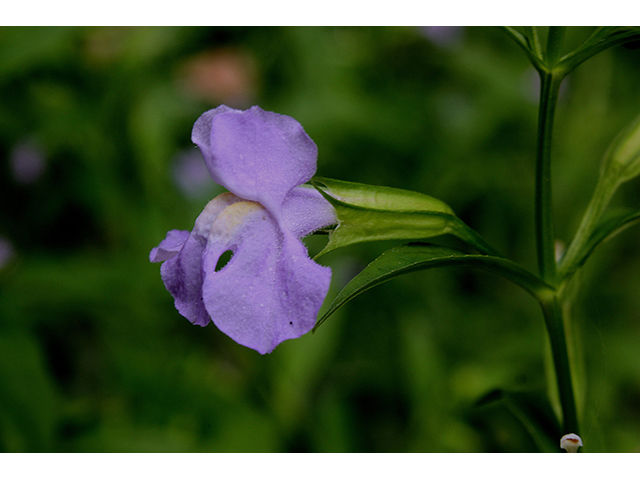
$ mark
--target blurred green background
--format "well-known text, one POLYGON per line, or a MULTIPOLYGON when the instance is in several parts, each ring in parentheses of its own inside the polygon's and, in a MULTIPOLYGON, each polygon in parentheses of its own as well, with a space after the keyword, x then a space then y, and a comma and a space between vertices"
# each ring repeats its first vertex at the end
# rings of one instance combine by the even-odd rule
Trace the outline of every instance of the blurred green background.
MULTIPOLYGON (((197 328, 179 315, 148 255, 171 228, 190 230, 197 215, 220 188, 212 183, 189 136, 199 114, 222 103, 240 109, 253 105, 295 117, 319 146, 318 175, 340 179, 412 189, 441 198, 493 245, 528 268, 534 269, 533 216, 534 147, 537 110, 537 79, 523 52, 500 30, 492 28, 3 28, 0 34, 0 452, 261 451, 274 452, 451 452, 532 451, 537 446, 506 401, 477 405, 479 399, 498 388, 522 392, 545 392, 548 349, 541 314, 535 301, 504 280, 479 272, 453 269, 417 273, 398 278, 360 296, 328 320, 315 334, 284 343, 266 357, 235 343, 212 326, 197 328)), ((640 245, 637 226, 601 247, 585 269, 583 288, 575 297, 572 333, 583 353, 578 375, 585 451, 639 451, 640 445, 640 245)), ((560 98, 554 146, 554 194, 557 234, 565 243, 571 238, 595 184, 601 156, 614 135, 640 112, 640 51, 619 47, 589 60, 570 76, 560 98)), ((330 298, 354 275, 391 243, 353 246, 320 259, 334 270, 330 298)), ((614 203, 640 209, 640 183, 625 184, 614 203)), ((587 38, 590 28, 570 29, 566 49, 587 38)), ((312 236, 309 248, 317 252, 324 239, 312 236)))

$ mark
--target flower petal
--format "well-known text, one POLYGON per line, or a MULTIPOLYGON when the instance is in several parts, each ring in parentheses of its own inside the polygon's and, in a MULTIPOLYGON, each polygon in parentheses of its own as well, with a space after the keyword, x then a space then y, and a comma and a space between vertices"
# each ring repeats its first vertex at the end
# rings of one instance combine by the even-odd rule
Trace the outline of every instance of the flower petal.
POLYGON ((196 220, 194 228, 181 246, 180 251, 176 255, 173 239, 183 238, 186 232, 176 231, 169 232, 166 239, 151 252, 152 259, 155 254, 155 261, 159 261, 167 255, 163 252, 169 251, 174 254, 161 265, 161 276, 168 291, 173 295, 178 312, 194 324, 204 326, 209 323, 210 319, 204 307, 202 292, 203 277, 202 272, 202 256, 211 227, 218 216, 225 208, 241 199, 229 193, 224 193, 211 200, 196 220))
POLYGON ((261 203, 278 219, 282 203, 293 188, 306 182, 313 176, 316 170, 317 147, 296 120, 287 116, 265 111, 256 106, 244 111, 234 110, 224 105, 204 113, 195 123, 192 134, 192 140, 201 149, 205 162, 214 181, 223 186, 236 195, 245 199, 261 203))
POLYGON ((165 261, 179 253, 190 234, 190 231, 176 230, 172 230, 167 233, 166 238, 156 247, 151 250, 150 255, 150 262, 155 263, 165 261))
POLYGON ((296 238, 301 238, 306 236, 321 228, 334 224, 338 222, 335 209, 315 188, 302 186, 294 188, 285 200, 282 209, 282 214, 284 227, 290 230, 296 238))
POLYGON ((203 256, 203 293, 205 307, 217 327, 238 343, 254 349, 263 354, 271 352, 281 341, 299 337, 311 330, 315 324, 317 315, 329 287, 331 271, 310 259, 303 244, 288 231, 283 231, 274 217, 259 204, 251 202, 238 202, 228 207, 221 213, 212 227, 203 256), (215 271, 221 254, 229 250, 233 251, 233 256, 223 268, 215 271))

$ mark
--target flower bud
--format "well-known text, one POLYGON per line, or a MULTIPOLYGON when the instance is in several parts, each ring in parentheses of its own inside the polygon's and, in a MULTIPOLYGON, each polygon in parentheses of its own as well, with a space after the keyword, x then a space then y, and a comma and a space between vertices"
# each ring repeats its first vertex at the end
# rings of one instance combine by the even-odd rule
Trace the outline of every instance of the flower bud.
POLYGON ((567 434, 562 437, 560 441, 560 447, 565 450, 569 453, 577 453, 579 448, 583 446, 581 438, 577 435, 572 433, 571 434, 567 434))

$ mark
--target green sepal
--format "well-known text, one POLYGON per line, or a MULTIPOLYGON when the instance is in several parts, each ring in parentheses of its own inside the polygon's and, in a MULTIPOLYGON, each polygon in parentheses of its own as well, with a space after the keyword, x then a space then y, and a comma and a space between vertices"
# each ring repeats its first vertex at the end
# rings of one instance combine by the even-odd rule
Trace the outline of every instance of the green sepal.
POLYGON ((385 240, 422 240, 448 234, 454 235, 484 253, 498 254, 495 250, 488 245, 478 235, 456 216, 448 205, 440 200, 417 192, 381 186, 376 186, 316 177, 311 183, 335 208, 339 224, 329 234, 329 242, 316 258, 338 248, 362 242, 385 240))
POLYGON ((311 183, 320 188, 327 191, 330 195, 350 205, 375 210, 397 212, 439 212, 453 215, 453 211, 445 202, 418 192, 383 186, 377 186, 320 177, 314 177, 311 183))
POLYGON ((603 218, 593 231, 586 242, 581 249, 569 263, 565 262, 561 263, 561 268, 560 272, 563 277, 570 276, 579 268, 583 265, 592 253, 599 245, 612 238, 627 228, 628 228, 640 220, 640 211, 634 211, 624 210, 610 213, 603 218))
POLYGON ((511 281, 524 289, 539 299, 554 290, 535 276, 515 263, 504 258, 485 255, 472 255, 450 248, 424 243, 411 243, 393 248, 383 253, 360 272, 340 291, 327 311, 316 323, 316 328, 343 305, 360 294, 382 283, 404 274, 437 267, 448 266, 462 266, 477 268, 495 273, 511 281))

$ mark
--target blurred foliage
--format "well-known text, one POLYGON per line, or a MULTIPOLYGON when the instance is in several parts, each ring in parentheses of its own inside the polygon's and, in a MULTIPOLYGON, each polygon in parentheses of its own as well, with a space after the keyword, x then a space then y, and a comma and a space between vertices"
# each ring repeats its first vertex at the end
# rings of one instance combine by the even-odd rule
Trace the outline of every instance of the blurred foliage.
MULTIPOLYGON (((416 190, 446 201, 460 217, 513 260, 534 268, 533 221, 534 146, 537 110, 536 76, 519 47, 497 28, 0 28, 0 450, 13 452, 242 451, 425 451, 531 451, 540 446, 528 426, 520 422, 513 401, 530 392, 535 400, 547 387, 548 351, 539 306, 524 293, 498 277, 456 269, 417 273, 387 283, 350 302, 312 335, 283 344, 267 357, 237 345, 214 327, 196 328, 178 314, 147 254, 171 228, 190 229, 198 213, 219 188, 210 181, 190 140, 191 126, 200 113, 221 103, 241 109, 253 104, 297 118, 319 147, 319 176, 416 190)), ((585 451, 636 451, 640 449, 640 295, 640 245, 636 226, 601 248, 586 266, 583 289, 575 300, 572 334, 581 350, 579 380, 585 451)), ((640 51, 620 47, 584 62, 567 80, 557 114, 553 164, 557 234, 566 243, 572 236, 595 184, 601 157, 609 142, 640 110, 640 51)), ((329 301, 348 280, 387 247, 388 243, 351 246, 322 258, 334 271, 329 301)), ((615 202, 640 209, 639 183, 625 184, 615 202)), ((577 27, 566 41, 575 45, 590 32, 577 27)), ((308 242, 313 252, 322 248, 322 239, 313 236, 308 242)), ((539 422, 550 423, 546 409, 539 422)))

